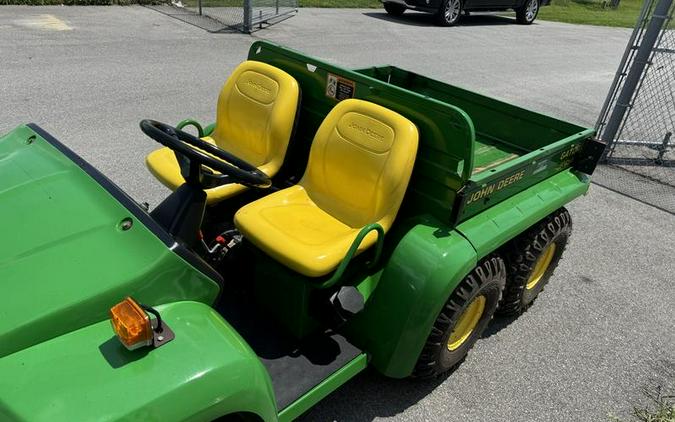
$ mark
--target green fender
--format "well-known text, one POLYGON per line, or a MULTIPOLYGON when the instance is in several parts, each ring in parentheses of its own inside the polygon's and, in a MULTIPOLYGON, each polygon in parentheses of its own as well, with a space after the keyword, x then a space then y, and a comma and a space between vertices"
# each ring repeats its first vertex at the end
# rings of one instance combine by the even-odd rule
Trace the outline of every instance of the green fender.
POLYGON ((385 375, 396 378, 410 376, 433 323, 450 293, 467 273, 476 265, 476 251, 466 239, 434 218, 424 216, 404 224, 409 228, 398 242, 382 273, 377 287, 369 299, 363 312, 357 316, 349 328, 350 335, 371 357, 371 364, 385 375))
POLYGON ((177 302, 157 307, 166 323, 175 333, 175 339, 154 350, 149 348, 127 351, 113 334, 109 321, 102 321, 0 358, 0 420, 63 421, 86 421, 94 418, 98 421, 111 420, 163 421, 184 420, 207 421, 226 414, 244 412, 256 414, 264 421, 276 421, 276 406, 269 376, 256 355, 238 334, 211 308, 199 302, 177 302))
POLYGON ((401 232, 392 234, 394 249, 364 310, 348 327, 350 335, 371 357, 372 365, 386 376, 401 378, 411 375, 416 362, 438 314, 452 291, 480 260, 557 209, 587 192, 589 185, 589 177, 573 170, 565 170, 523 191, 492 207, 452 229, 432 217, 418 217, 402 225, 401 232))

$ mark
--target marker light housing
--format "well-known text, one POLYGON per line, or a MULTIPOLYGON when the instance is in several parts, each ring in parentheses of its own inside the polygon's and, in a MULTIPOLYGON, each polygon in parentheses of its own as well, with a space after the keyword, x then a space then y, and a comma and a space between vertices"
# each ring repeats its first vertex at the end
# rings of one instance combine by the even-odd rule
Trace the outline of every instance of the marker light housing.
POLYGON ((121 302, 113 306, 110 310, 111 322, 114 332, 122 343, 127 349, 132 350, 145 346, 149 346, 153 344, 153 330, 150 318, 137 302, 132 297, 128 297, 121 302))

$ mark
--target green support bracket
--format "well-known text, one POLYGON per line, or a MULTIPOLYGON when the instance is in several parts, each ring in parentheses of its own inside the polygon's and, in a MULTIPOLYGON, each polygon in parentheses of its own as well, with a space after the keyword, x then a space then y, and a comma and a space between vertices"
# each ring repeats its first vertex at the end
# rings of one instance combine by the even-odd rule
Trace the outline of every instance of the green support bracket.
POLYGON ((201 125, 200 123, 195 120, 191 119, 185 119, 178 123, 179 124, 175 127, 178 129, 182 131, 184 127, 188 126, 192 126, 196 128, 198 132, 198 137, 202 139, 205 135, 204 130, 201 125))
POLYGON ((365 237, 372 231, 377 231, 378 237, 377 239, 375 255, 372 261, 368 262, 368 268, 372 268, 376 265, 380 258, 383 246, 384 236, 384 230, 380 224, 372 223, 362 228, 349 248, 345 257, 341 262, 333 275, 319 286, 321 288, 327 288, 336 284, 343 275, 349 263, 356 254, 358 248, 365 237))
POLYGON ((207 125, 204 129, 204 136, 211 136, 215 128, 216 124, 214 123, 207 125))

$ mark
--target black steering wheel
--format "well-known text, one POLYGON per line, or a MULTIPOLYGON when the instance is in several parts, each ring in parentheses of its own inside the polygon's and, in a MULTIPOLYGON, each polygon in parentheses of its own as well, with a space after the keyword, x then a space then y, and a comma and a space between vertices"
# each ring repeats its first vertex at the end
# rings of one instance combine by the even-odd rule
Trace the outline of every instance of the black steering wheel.
POLYGON ((256 167, 249 163, 219 148, 215 145, 207 142, 179 129, 157 121, 146 119, 140 122, 141 130, 149 137, 173 150, 176 155, 182 174, 188 184, 198 185, 203 188, 211 188, 231 183, 236 183, 255 188, 269 188, 272 184, 270 178, 256 167), (218 174, 211 170, 219 172, 218 174))

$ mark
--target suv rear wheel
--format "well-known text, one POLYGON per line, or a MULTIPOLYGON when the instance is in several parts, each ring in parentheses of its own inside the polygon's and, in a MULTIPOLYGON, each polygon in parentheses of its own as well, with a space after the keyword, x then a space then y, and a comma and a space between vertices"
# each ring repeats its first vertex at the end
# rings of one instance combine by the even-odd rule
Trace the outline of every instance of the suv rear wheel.
POLYGON ((516 21, 520 24, 528 25, 532 23, 536 18, 538 14, 539 8, 539 0, 526 0, 524 4, 519 8, 515 9, 516 13, 516 21))
POLYGON ((452 26, 456 25, 459 20, 461 16, 462 10, 462 0, 443 0, 440 8, 436 16, 437 22, 442 26, 452 26))
POLYGON ((391 15, 396 16, 402 16, 406 9, 406 7, 400 4, 396 3, 391 3, 385 2, 383 5, 386 12, 391 15))

